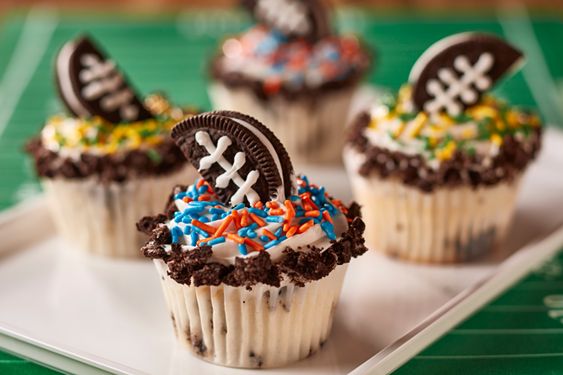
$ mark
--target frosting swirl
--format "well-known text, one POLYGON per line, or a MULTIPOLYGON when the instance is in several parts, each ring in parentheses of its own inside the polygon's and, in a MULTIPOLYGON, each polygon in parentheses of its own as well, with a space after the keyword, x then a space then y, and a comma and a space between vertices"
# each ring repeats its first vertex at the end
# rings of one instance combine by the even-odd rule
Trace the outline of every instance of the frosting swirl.
POLYGON ((171 233, 172 243, 165 246, 165 250, 170 253, 174 244, 180 244, 183 251, 196 251, 203 245, 211 246, 213 254, 211 260, 225 265, 234 264, 236 259, 255 256, 262 251, 267 251, 273 261, 279 259, 286 248, 300 249, 304 251, 312 246, 325 250, 343 233, 348 229, 348 221, 345 214, 347 209, 339 200, 333 199, 326 193, 324 188, 309 183, 306 177, 297 178, 298 193, 284 200, 272 200, 263 205, 260 201, 251 207, 241 203, 233 207, 228 207, 217 200, 210 186, 202 179, 174 196, 175 211, 174 216, 166 225, 171 233))
POLYGON ((437 169, 444 162, 452 159, 458 152, 471 157, 476 156, 484 160, 490 160, 498 155, 507 136, 523 144, 535 142, 536 130, 541 124, 538 116, 509 105, 505 102, 490 96, 485 96, 481 102, 468 108, 460 116, 453 116, 443 113, 431 115, 423 111, 418 112, 414 111, 410 99, 410 86, 403 86, 397 98, 389 98, 382 103, 376 105, 369 111, 370 121, 363 134, 371 145, 394 152, 398 152, 408 155, 420 155, 432 169, 437 169))
POLYGON ((239 36, 227 39, 222 46, 222 53, 216 62, 216 67, 224 74, 234 74, 241 75, 247 79, 261 83, 263 91, 268 95, 275 95, 283 89, 291 91, 297 91, 305 88, 314 89, 319 88, 329 83, 342 82, 359 75, 367 69, 370 59, 355 36, 341 36, 331 35, 316 42, 312 43, 303 38, 288 38, 278 31, 258 25, 239 36))
POLYGON ((111 124, 99 117, 83 118, 78 118, 65 115, 57 115, 50 118, 40 134, 43 147, 64 157, 79 159, 81 154, 85 153, 98 156, 108 155, 140 149, 149 151, 169 138, 172 127, 180 120, 195 113, 194 111, 172 107, 164 97, 155 94, 147 97, 145 103, 156 118, 129 123, 111 124))

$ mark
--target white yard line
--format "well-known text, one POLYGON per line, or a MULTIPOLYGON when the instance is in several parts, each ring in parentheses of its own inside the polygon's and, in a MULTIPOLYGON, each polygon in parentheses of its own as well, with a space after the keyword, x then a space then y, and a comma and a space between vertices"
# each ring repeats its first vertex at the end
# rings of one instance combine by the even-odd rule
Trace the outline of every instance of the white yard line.
POLYGON ((35 7, 28 13, 21 33, 14 51, 0 83, 0 139, 3 134, 16 108, 25 89, 31 80, 42 58, 45 53, 58 22, 56 13, 50 9, 35 7))
POLYGON ((563 124, 563 113, 557 101, 558 93, 554 80, 549 71, 549 69, 534 31, 526 9, 523 5, 505 10, 499 11, 499 21, 507 39, 514 44, 523 48, 528 60, 522 70, 523 75, 540 110, 549 124, 563 124))
POLYGON ((527 358, 536 358, 559 357, 563 357, 563 353, 526 353, 522 354, 514 354, 482 355, 421 355, 414 357, 417 359, 441 360, 464 359, 504 359, 527 358))

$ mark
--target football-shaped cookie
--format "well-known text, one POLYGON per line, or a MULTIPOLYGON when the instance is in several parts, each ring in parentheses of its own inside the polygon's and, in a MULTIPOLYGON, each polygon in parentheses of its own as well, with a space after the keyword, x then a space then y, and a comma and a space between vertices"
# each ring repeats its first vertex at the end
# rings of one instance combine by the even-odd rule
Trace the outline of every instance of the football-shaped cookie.
POLYGON ((330 34, 330 23, 328 11, 322 0, 242 0, 242 4, 251 11, 254 18, 259 22, 271 28, 276 30, 289 37, 302 37, 314 41, 324 37, 330 34))
POLYGON ((146 109, 134 90, 128 83, 124 75, 117 67, 113 61, 109 60, 101 50, 87 37, 82 37, 65 44, 57 56, 55 73, 56 81, 60 96, 70 112, 77 116, 83 117, 98 116, 112 123, 131 122, 148 119, 152 117, 151 113, 146 109))
POLYGON ((477 103, 484 92, 488 91, 493 85, 498 80, 505 74, 516 69, 523 61, 523 53, 496 36, 480 33, 461 33, 443 39, 434 44, 422 54, 413 67, 410 74, 409 80, 412 85, 412 100, 417 109, 432 113, 445 112, 453 116, 458 115, 466 108, 477 103))
POLYGON ((223 203, 234 205, 243 202, 253 204, 258 201, 266 202, 276 197, 283 200, 293 194, 293 169, 289 156, 281 143, 270 130, 257 120, 249 116, 234 111, 216 111, 193 116, 181 122, 172 129, 172 137, 190 162, 198 169, 203 178, 213 186, 215 192, 223 203))

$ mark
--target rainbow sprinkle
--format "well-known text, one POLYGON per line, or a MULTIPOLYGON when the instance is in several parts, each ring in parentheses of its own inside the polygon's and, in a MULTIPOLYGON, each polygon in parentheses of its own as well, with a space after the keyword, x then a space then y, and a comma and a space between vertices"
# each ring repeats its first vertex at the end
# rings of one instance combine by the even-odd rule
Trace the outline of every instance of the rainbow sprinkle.
POLYGON ((291 196, 283 202, 273 200, 266 203, 258 202, 251 207, 242 203, 230 208, 218 201, 210 185, 205 180, 200 179, 186 190, 175 195, 174 199, 181 208, 175 212, 170 225, 172 243, 193 246, 208 245, 212 247, 227 242, 236 244, 240 254, 245 255, 251 252, 267 250, 281 243, 286 239, 306 232, 318 224, 329 240, 337 240, 332 218, 348 212, 340 200, 333 199, 327 194, 324 188, 310 183, 304 175, 297 179, 297 194, 291 196), (269 231, 272 224, 278 226, 275 232, 269 231))

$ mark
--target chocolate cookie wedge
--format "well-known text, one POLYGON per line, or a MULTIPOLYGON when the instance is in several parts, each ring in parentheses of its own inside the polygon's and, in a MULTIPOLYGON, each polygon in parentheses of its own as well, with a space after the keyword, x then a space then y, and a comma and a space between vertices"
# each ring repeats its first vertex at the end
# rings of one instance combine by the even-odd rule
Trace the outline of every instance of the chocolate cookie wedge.
POLYGON ((74 40, 70 41, 64 45, 57 56, 55 69, 56 81, 60 96, 70 112, 79 117, 89 117, 98 116, 112 124, 127 123, 149 119, 153 117, 149 111, 145 108, 140 98, 113 61, 108 58, 94 43, 90 38, 84 36, 74 40))
POLYGON ((222 202, 234 205, 243 202, 253 204, 258 201, 265 202, 276 196, 280 199, 290 196, 294 188, 292 181, 293 168, 289 156, 281 143, 270 130, 257 120, 249 116, 234 111, 216 111, 194 116, 178 124, 172 131, 172 137, 190 162, 197 168, 204 179, 212 184, 216 193, 222 202))
POLYGON ((312 41, 318 40, 330 34, 331 30, 326 7, 320 0, 243 0, 242 4, 251 11, 254 18, 259 22, 280 32, 288 37, 302 37, 312 41))
POLYGON ((479 102, 482 94, 491 89, 495 82, 505 74, 516 69, 523 61, 522 52, 496 36, 490 34, 469 32, 457 34, 441 40, 430 47, 417 61, 412 68, 409 79, 413 87, 412 99, 417 109, 431 113, 444 112, 455 116, 460 114, 464 109, 479 102))

